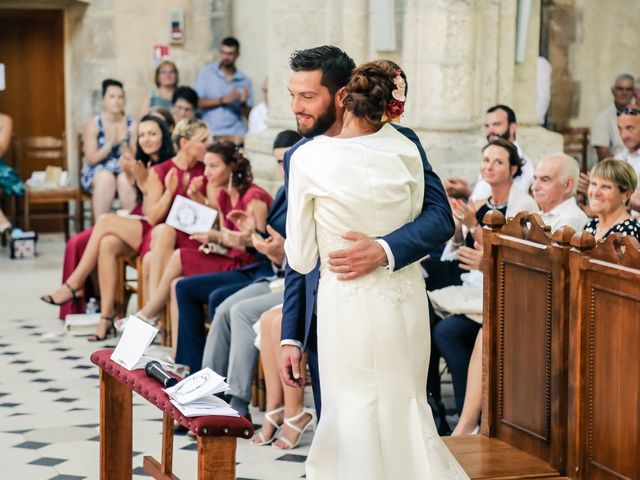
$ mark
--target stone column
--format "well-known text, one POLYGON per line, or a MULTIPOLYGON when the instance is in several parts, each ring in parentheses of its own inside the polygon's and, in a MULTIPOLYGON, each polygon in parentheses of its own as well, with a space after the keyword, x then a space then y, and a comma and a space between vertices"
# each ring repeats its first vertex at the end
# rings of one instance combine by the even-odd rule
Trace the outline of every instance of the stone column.
POLYGON ((329 18, 333 21, 335 17, 327 13, 329 0, 321 0, 314 2, 301 2, 294 0, 278 0, 268 2, 268 16, 263 36, 268 45, 269 108, 268 129, 260 134, 248 135, 245 139, 245 152, 251 161, 255 177, 261 185, 273 192, 283 183, 271 153, 273 140, 278 131, 285 129, 296 129, 295 120, 290 109, 289 93, 286 88, 290 70, 288 64, 289 57, 294 50, 313 47, 326 43, 329 18))

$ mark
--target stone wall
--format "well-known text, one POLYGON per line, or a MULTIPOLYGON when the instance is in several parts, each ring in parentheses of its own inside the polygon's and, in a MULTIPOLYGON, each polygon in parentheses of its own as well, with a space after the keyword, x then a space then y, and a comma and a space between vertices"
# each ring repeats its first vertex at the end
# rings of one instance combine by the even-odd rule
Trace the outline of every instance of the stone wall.
POLYGON ((193 85, 200 67, 216 59, 220 39, 235 33, 241 42, 241 55, 238 61, 238 67, 248 73, 254 81, 254 93, 257 102, 262 100, 261 83, 266 74, 267 44, 259 41, 256 31, 264 31, 266 3, 253 0, 94 0, 90 2, 75 2, 65 8, 66 66, 67 104, 67 131, 71 132, 69 149, 75 156, 77 134, 82 132, 87 119, 101 110, 101 80, 111 77, 118 79, 125 84, 127 113, 137 115, 142 97, 153 87, 155 64, 153 58, 153 44, 169 44, 170 50, 169 58, 178 65, 181 84, 193 85), (170 45, 169 13, 176 8, 182 9, 184 16, 185 43, 170 45))
POLYGON ((612 100, 610 89, 614 79, 620 72, 640 76, 640 31, 638 20, 640 16, 640 1, 631 0, 544 0, 544 27, 543 43, 548 50, 553 69, 552 99, 550 109, 550 121, 554 126, 590 127, 596 114, 612 100))

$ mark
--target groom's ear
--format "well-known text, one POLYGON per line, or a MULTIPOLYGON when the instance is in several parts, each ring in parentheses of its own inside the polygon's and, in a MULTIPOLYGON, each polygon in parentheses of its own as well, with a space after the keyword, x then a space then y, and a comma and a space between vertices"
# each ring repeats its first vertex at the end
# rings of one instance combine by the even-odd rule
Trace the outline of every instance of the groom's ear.
POLYGON ((344 108, 344 101, 346 97, 347 93, 346 87, 341 87, 343 88, 338 89, 335 96, 335 107, 339 109, 344 108))

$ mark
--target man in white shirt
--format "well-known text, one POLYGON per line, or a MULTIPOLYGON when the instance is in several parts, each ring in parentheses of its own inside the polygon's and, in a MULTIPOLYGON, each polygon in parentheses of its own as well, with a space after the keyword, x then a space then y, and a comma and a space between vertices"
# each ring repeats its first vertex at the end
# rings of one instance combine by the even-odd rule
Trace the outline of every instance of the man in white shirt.
POLYGON ((622 140, 618 131, 617 120, 617 113, 630 105, 635 93, 634 86, 634 77, 629 74, 620 74, 616 79, 611 89, 613 96, 613 103, 601 111, 596 117, 591 129, 591 145, 595 147, 599 160, 616 155, 624 148, 622 140))
MULTIPOLYGON (((512 142, 516 147, 523 162, 521 175, 514 179, 513 185, 520 189, 523 193, 528 193, 533 180, 533 166, 531 161, 527 157, 516 141, 516 135, 517 125, 515 113, 511 108, 505 105, 498 104, 488 109, 485 118, 485 132, 487 141, 501 138, 512 142)), ((451 178, 446 180, 444 185, 447 193, 450 197, 457 198, 466 198, 470 196, 472 200, 478 200, 488 198, 491 194, 491 187, 479 176, 472 192, 467 181, 460 178, 451 178)))
POLYGON ((252 108, 249 114, 248 121, 248 133, 258 133, 267 129, 267 125, 266 123, 268 115, 268 80, 266 77, 262 85, 263 101, 252 108))
POLYGON ((575 197, 579 174, 579 166, 575 159, 563 153, 555 153, 547 156, 538 163, 535 169, 532 190, 533 196, 540 208, 539 213, 545 223, 551 226, 552 232, 565 225, 573 228, 577 232, 582 231, 588 220, 587 216, 577 205, 575 197))
MULTIPOLYGON (((625 108, 619 114, 617 120, 618 130, 625 148, 614 158, 627 161, 634 169, 640 178, 640 109, 636 108, 625 108)), ((633 210, 640 211, 640 182, 630 200, 630 205, 633 210)))

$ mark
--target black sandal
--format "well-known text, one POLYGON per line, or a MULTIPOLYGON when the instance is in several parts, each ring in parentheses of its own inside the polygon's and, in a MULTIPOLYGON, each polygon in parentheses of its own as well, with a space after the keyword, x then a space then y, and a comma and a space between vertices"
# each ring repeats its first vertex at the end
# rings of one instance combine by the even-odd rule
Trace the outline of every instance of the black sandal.
POLYGON ((76 303, 83 297, 77 293, 81 290, 79 289, 75 289, 70 286, 66 281, 64 284, 71 293, 72 294, 71 298, 58 303, 53 299, 52 295, 44 295, 39 298, 46 303, 57 306, 62 306, 70 302, 76 303))
POLYGON ((100 316, 100 320, 106 320, 109 324, 105 333, 102 337, 96 334, 89 335, 87 338, 87 341, 92 342, 104 341, 105 340, 112 337, 115 337, 117 334, 114 324, 114 320, 115 316, 108 317, 104 316, 100 316))

